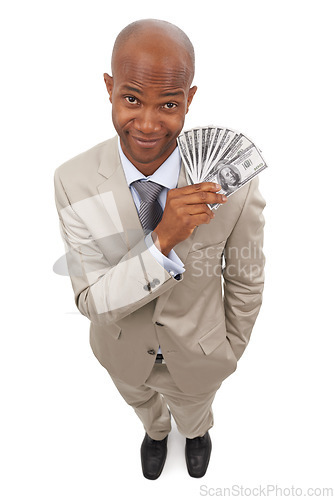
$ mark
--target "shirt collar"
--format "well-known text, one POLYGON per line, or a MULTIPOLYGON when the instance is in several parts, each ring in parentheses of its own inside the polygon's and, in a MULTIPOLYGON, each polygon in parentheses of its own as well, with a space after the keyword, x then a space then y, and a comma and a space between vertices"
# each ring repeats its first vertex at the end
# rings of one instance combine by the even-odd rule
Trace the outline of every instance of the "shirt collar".
POLYGON ((177 185, 181 164, 181 160, 178 145, 161 166, 151 175, 146 177, 130 162, 123 152, 120 143, 120 138, 118 138, 118 145, 120 157, 123 168, 128 185, 130 188, 131 183, 137 180, 151 180, 169 189, 174 189, 177 185))

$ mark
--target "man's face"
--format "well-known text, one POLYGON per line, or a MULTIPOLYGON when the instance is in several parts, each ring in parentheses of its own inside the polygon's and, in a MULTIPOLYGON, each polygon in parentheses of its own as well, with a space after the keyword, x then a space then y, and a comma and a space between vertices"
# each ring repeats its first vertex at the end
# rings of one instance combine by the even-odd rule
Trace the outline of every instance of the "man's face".
POLYGON ((176 139, 182 130, 186 113, 196 91, 196 87, 189 89, 189 73, 185 68, 184 56, 179 56, 172 51, 167 56, 160 57, 155 53, 133 48, 130 50, 124 50, 114 65, 113 78, 109 77, 109 87, 106 79, 107 86, 112 104, 112 117, 115 128, 120 138, 123 151, 129 160, 145 175, 150 175, 163 163, 176 147, 176 139))
POLYGON ((221 175, 226 184, 231 186, 235 186, 237 183, 237 178, 234 172, 228 167, 224 167, 221 171, 221 175))

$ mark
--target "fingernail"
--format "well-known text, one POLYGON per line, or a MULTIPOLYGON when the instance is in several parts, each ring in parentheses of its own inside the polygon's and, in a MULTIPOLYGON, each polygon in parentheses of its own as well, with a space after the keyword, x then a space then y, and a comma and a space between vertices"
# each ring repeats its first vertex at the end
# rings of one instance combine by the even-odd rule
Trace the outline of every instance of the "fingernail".
POLYGON ((217 190, 221 190, 221 186, 219 184, 215 184, 215 186, 217 190))

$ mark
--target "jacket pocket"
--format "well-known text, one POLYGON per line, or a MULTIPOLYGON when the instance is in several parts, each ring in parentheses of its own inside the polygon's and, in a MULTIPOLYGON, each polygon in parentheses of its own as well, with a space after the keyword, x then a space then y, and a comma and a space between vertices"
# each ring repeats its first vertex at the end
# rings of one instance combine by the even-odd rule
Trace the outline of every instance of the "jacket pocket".
POLYGON ((202 349, 204 354, 208 355, 212 353, 219 345, 226 341, 226 331, 225 322, 220 322, 207 333, 202 337, 198 341, 198 342, 202 349))

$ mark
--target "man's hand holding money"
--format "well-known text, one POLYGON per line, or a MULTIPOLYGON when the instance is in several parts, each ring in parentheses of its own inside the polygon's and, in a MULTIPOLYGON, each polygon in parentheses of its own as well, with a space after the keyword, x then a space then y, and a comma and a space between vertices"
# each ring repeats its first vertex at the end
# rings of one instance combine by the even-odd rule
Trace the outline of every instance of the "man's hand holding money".
POLYGON ((213 212, 208 206, 208 204, 218 204, 225 203, 228 198, 224 195, 216 192, 222 189, 220 185, 212 182, 201 182, 203 183, 194 184, 179 188, 172 189, 168 192, 163 216, 160 222, 152 233, 153 242, 162 253, 167 256, 176 244, 188 238, 192 233, 196 227, 202 224, 208 224, 214 216, 213 212))

